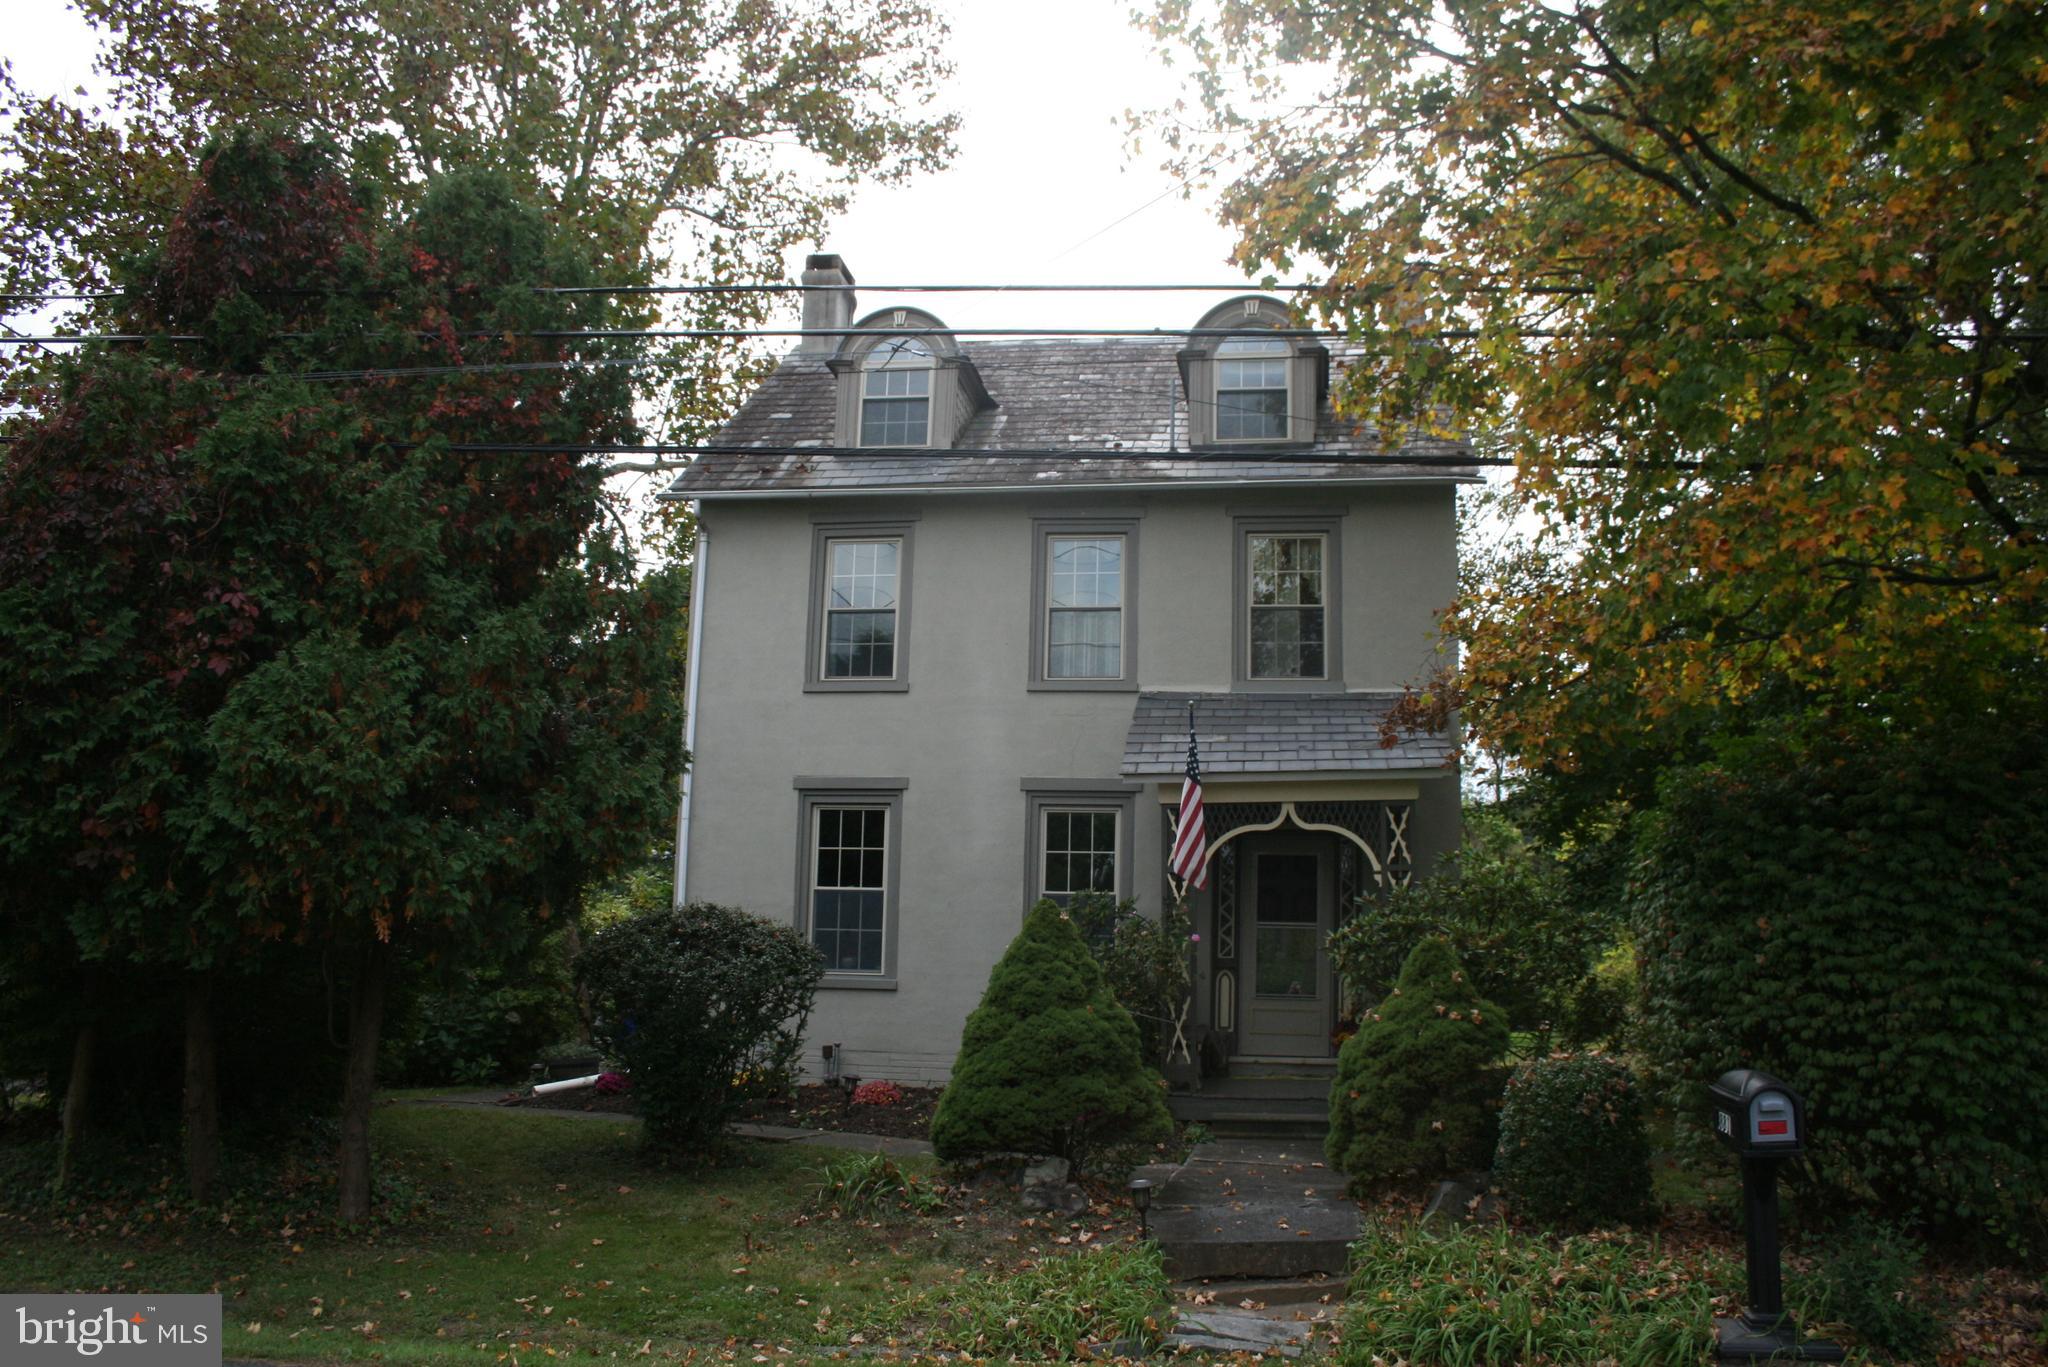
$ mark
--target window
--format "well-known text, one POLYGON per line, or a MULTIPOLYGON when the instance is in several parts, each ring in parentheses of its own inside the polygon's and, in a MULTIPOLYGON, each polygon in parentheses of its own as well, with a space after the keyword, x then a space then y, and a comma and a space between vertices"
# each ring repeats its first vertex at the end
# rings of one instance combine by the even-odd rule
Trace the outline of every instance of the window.
POLYGON ((1314 691, 1342 689, 1340 535, 1342 512, 1313 514, 1277 508, 1269 512, 1249 511, 1236 514, 1235 686, 1253 691, 1314 691))
POLYGON ((1052 536, 1047 549, 1049 621, 1047 679, 1114 679, 1122 676, 1123 538, 1115 536, 1092 537, 1052 536))
POLYGON ((844 521, 822 515, 814 522, 805 690, 810 691, 906 691, 912 574, 911 531, 916 517, 913 511, 886 523, 844 521))
POLYGON ((1063 903, 1080 893, 1100 893, 1114 897, 1118 884, 1119 813, 1115 810, 1043 807, 1043 856, 1040 893, 1063 903))
POLYGON ((1026 797, 1026 817, 1023 901, 1025 910, 1046 897, 1064 905, 1078 895, 1094 892, 1115 898, 1132 895, 1130 834, 1135 828, 1135 807, 1142 785, 1118 779, 1028 778, 1020 782, 1026 797))
POLYGON ((1218 441, 1281 440, 1289 435, 1289 372, 1292 347, 1282 338, 1231 337, 1217 347, 1215 435, 1218 441))
POLYGON ((862 362, 860 446, 924 446, 930 443, 931 388, 933 356, 930 346, 918 338, 891 339, 870 350, 862 362))
POLYGON ((825 987, 890 990, 895 987, 900 849, 903 827, 903 795, 908 782, 901 778, 797 778, 800 820, 797 843, 796 925, 817 949, 825 967, 825 987))
POLYGON ((1137 516, 1113 517, 1035 521, 1032 656, 1028 687, 1037 690, 1129 690, 1135 687, 1137 516))
POLYGON ((1249 676, 1254 679, 1319 679, 1325 677, 1325 605, 1324 537, 1318 536, 1254 535, 1250 539, 1249 676))
POLYGON ((865 806, 830 806, 814 805, 813 871, 810 890, 811 936, 830 972, 881 973, 883 965, 883 937, 887 889, 888 808, 865 806))
POLYGON ((890 679, 894 677, 900 550, 899 541, 841 539, 828 542, 825 636, 821 675, 827 679, 890 679))

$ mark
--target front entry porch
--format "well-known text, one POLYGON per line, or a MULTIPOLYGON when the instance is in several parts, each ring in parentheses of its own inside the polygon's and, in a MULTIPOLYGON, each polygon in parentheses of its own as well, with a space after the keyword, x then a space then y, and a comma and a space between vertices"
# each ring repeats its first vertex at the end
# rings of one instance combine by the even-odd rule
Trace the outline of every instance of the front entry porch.
MULTIPOLYGON (((1329 935, 1378 888, 1405 884, 1413 872, 1407 832, 1414 806, 1390 783, 1377 795, 1255 801, 1229 800, 1208 803, 1209 887, 1189 894, 1189 907, 1199 939, 1195 968, 1195 1003, 1190 1015, 1200 1047, 1203 1092, 1239 1093, 1243 1100, 1326 1097, 1328 1069, 1347 1026, 1346 1008, 1326 945, 1329 935)), ((1220 798, 1249 785, 1218 784, 1220 798)), ((1174 808, 1163 805, 1162 818, 1171 826, 1174 808)))

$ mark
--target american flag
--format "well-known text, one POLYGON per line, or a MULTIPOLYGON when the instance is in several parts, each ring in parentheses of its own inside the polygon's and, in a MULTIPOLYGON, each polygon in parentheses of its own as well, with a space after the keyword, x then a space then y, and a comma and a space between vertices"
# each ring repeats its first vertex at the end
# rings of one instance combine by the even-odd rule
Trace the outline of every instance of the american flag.
POLYGON ((1188 886, 1198 889, 1206 888, 1206 835, 1201 782, 1194 724, 1194 703, 1190 699, 1188 754, 1177 822, 1175 842, 1169 861, 1170 872, 1188 886))

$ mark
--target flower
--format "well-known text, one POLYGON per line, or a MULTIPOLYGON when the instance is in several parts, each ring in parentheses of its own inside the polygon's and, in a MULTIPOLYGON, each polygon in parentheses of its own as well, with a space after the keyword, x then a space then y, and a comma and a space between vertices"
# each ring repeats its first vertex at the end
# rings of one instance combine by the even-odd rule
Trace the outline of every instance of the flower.
POLYGON ((1189 938, 1193 942, 1200 943, 1202 936, 1197 932, 1191 933, 1189 938))

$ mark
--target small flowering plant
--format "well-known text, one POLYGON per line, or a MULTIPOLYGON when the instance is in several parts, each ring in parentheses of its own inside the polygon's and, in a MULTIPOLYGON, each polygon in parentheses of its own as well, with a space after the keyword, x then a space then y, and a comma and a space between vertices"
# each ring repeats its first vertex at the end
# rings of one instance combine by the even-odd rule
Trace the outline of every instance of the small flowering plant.
POLYGON ((856 1105, 891 1106, 902 1103, 904 1096, 902 1088, 893 1082, 876 1080, 861 1083, 853 1092, 851 1102, 856 1105))
POLYGON ((630 1079, 625 1075, 615 1071, 607 1071, 598 1076, 593 1089, 601 1095, 623 1095, 631 1090, 630 1079))

